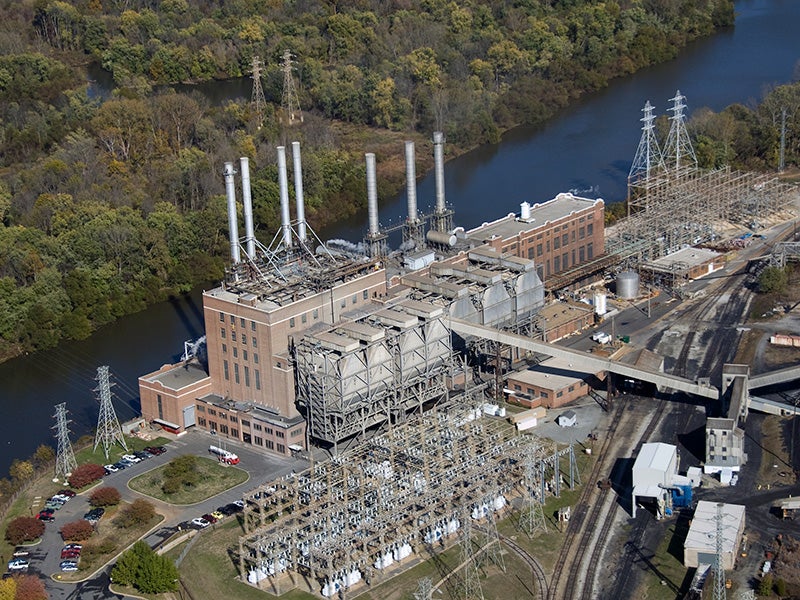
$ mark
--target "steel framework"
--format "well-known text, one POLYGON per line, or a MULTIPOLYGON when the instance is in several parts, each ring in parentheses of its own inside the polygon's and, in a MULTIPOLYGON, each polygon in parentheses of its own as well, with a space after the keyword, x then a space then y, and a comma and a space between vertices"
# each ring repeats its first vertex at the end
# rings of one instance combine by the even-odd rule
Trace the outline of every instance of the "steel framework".
POLYGON ((286 49, 282 56, 281 66, 284 76, 281 107, 284 115, 288 120, 288 124, 293 124, 297 121, 303 123, 303 115, 300 109, 299 99, 292 72, 294 69, 294 58, 289 49, 286 49))
POLYGON ((262 129, 264 118, 264 110, 266 105, 266 101, 261 82, 261 71, 263 64, 258 56, 254 56, 251 64, 253 84, 251 100, 258 124, 258 129, 262 129))
POLYGON ((55 474, 55 478, 66 478, 77 468, 77 464, 69 438, 69 432, 67 416, 66 403, 56 405, 56 412, 54 416, 57 424, 52 428, 56 429, 57 447, 55 474))
POLYGON ((97 430, 95 439, 94 448, 96 451, 98 445, 102 445, 106 459, 108 459, 109 453, 109 448, 116 442, 120 444, 123 449, 127 450, 127 446, 118 420, 113 407, 111 392, 111 386, 108 366, 100 366, 97 370, 98 388, 96 388, 100 402, 97 430))
MULTIPOLYGON (((445 414, 434 409, 412 419, 334 459, 301 474, 263 485, 246 494, 243 518, 245 533, 239 540, 238 561, 241 577, 259 587, 269 587, 277 595, 300 584, 300 579, 321 585, 323 595, 340 594, 363 578, 367 584, 387 578, 386 568, 415 552, 430 551, 456 542, 454 534, 464 525, 474 521, 473 531, 480 529, 491 543, 495 536, 489 514, 505 508, 507 495, 528 495, 528 487, 524 485, 526 457, 539 452, 542 443, 534 436, 520 435, 505 421, 483 416, 481 409, 465 408, 466 402, 445 414)), ((553 460, 552 456, 539 455, 540 461, 553 460)))

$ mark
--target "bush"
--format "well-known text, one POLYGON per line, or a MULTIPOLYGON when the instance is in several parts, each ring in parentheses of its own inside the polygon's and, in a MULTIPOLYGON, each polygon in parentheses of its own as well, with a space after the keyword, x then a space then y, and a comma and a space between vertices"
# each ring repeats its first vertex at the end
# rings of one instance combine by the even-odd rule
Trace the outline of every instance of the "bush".
POLYGON ((121 496, 120 492, 115 487, 102 487, 92 492, 89 498, 90 505, 96 507, 103 507, 116 505, 120 502, 121 496))
POLYGON ((785 580, 780 578, 775 581, 775 590, 778 596, 783 597, 787 595, 787 584, 785 580))
POLYGON ((111 573, 113 581, 122 585, 132 585, 144 593, 153 594, 172 591, 177 591, 177 585, 178 573, 174 563, 169 559, 155 553, 144 541, 138 541, 132 548, 121 555, 111 573))
POLYGON ((147 523, 155 516, 155 509, 153 504, 148 501, 141 499, 134 500, 134 502, 120 510, 118 515, 114 521, 115 525, 124 528, 147 523))
POLYGON ((71 487, 78 489, 83 488, 101 479, 105 474, 104 468, 100 465, 92 463, 87 463, 76 468, 69 478, 68 481, 71 487))
POLYGON ((112 554, 117 547, 117 544, 112 539, 106 538, 90 543, 84 544, 82 548, 81 555, 84 560, 89 561, 98 556, 112 554))
POLYGON ((788 283, 788 274, 786 270, 778 267, 766 267, 759 276, 759 290, 764 293, 775 293, 780 294, 785 291, 788 283))
POLYGON ((760 596, 772 596, 773 578, 771 573, 766 573, 762 578, 759 584, 757 592, 760 596))
POLYGON ((64 541, 79 541, 88 539, 94 533, 94 529, 91 523, 84 519, 73 521, 74 522, 67 523, 60 528, 60 533, 64 541))
POLYGON ((47 600, 49 597, 42 579, 34 575, 23 574, 12 577, 16 585, 14 600, 47 600))
POLYGON ((45 530, 45 523, 36 518, 23 516, 15 519, 10 522, 7 527, 5 537, 14 546, 23 542, 36 540, 42 536, 45 530))
POLYGON ((197 484, 200 478, 200 475, 197 468, 197 457, 190 455, 182 455, 172 460, 164 469, 162 491, 168 495, 178 492, 183 487, 191 487, 197 484))

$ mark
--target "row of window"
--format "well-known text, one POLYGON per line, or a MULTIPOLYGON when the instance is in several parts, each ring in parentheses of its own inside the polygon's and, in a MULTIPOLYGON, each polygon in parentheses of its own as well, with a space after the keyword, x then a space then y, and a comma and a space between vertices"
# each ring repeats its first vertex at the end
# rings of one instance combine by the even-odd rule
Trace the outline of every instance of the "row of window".
MULTIPOLYGON (((245 347, 248 343, 248 336, 245 334, 237 335, 236 331, 231 331, 231 335, 230 337, 231 341, 235 343, 240 342, 245 347)), ((220 330, 220 339, 227 339, 226 329, 223 326, 220 330)), ((258 348, 258 341, 256 336, 252 336, 252 345, 254 348, 258 348)))
MULTIPOLYGON (((232 313, 229 317, 231 326, 235 328, 236 322, 236 317, 232 313)), ((242 329, 246 328, 248 322, 242 317, 240 317, 240 325, 242 329)), ((219 321, 223 323, 225 322, 225 313, 219 312, 219 321)), ((256 331, 256 321, 250 321, 250 328, 252 331, 256 331)))
MULTIPOLYGON (((244 384, 247 387, 251 387, 251 370, 249 366, 244 365, 242 370, 243 374, 244 384)), ((240 367, 239 363, 233 363, 233 377, 236 384, 241 384, 240 367)), ((260 372, 258 369, 253 369, 255 390, 261 390, 260 372)), ((230 380, 230 372, 228 360, 223 360, 223 375, 225 380, 230 380)))
MULTIPOLYGON (((242 349, 242 359, 247 362, 250 356, 247 350, 242 349)), ((259 364, 259 356, 257 352, 252 352, 252 357, 254 364, 259 364)), ((239 349, 236 347, 232 347, 232 354, 233 358, 239 358, 239 349)), ((228 351, 227 344, 222 343, 222 353, 227 355, 228 351)), ((255 343, 255 337, 254 340, 255 343)))
MULTIPOLYGON (((319 309, 314 309, 311 313, 313 322, 319 319, 319 309)), ((308 319, 308 313, 303 313, 300 317, 301 324, 306 324, 308 319)), ((292 316, 289 320, 289 324, 290 328, 294 328, 296 325, 296 318, 292 316)), ((351 304, 354 305, 358 303, 358 294, 353 294, 351 298, 351 304)), ((369 290, 362 290, 362 297, 365 301, 369 299, 369 290)), ((343 310, 347 305, 347 299, 343 298, 340 303, 340 306, 343 310)))

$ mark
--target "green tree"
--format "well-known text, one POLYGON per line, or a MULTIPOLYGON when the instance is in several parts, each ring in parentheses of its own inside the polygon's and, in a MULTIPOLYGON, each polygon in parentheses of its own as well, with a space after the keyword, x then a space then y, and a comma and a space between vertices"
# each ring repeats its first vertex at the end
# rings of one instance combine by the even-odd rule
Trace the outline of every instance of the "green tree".
POLYGON ((763 293, 771 293, 780 294, 784 292, 788 284, 788 275, 785 269, 777 267, 766 267, 759 276, 759 291, 763 293))
POLYGON ((134 544, 132 548, 121 555, 113 569, 111 575, 113 582, 125 585, 132 585, 144 593, 153 594, 173 591, 177 590, 178 573, 174 563, 170 559, 158 555, 144 542, 140 540, 134 544))
POLYGON ((757 593, 761 596, 772 596, 773 581, 772 573, 765 573, 762 578, 758 585, 757 593))

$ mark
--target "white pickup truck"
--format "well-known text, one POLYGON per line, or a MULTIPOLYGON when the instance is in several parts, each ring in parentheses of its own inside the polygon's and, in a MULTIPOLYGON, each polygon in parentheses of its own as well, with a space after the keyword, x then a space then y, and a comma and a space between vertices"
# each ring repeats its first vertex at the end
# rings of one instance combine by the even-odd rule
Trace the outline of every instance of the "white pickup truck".
POLYGON ((598 331, 592 335, 592 340, 601 344, 605 344, 611 341, 611 336, 604 332, 598 331))

